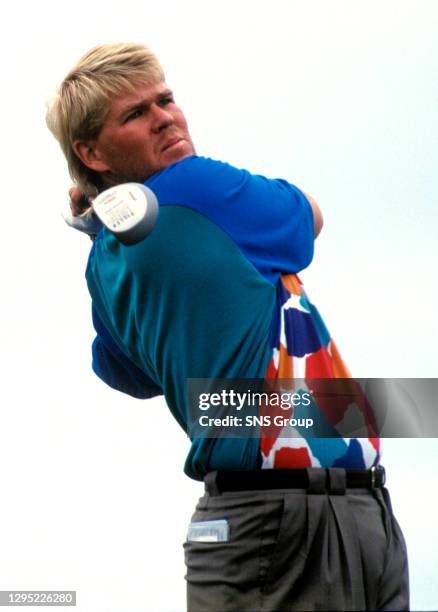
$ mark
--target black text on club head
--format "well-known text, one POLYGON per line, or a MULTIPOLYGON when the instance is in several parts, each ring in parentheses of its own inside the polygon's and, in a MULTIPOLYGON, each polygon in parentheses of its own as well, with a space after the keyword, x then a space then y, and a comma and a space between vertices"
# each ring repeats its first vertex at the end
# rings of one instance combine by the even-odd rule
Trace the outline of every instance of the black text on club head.
POLYGON ((154 228, 158 213, 158 201, 152 190, 139 183, 123 183, 104 191, 95 198, 92 204, 93 210, 106 228, 113 233, 122 244, 131 245, 139 242, 145 238, 154 228))

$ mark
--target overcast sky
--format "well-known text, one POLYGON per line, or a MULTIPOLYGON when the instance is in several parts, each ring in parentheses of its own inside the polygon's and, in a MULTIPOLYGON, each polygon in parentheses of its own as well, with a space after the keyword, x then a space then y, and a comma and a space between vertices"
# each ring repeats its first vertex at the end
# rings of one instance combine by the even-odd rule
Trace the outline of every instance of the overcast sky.
MULTIPOLYGON (((43 1, 35 3, 15 3, 4 9, 1 37, 3 63, 2 98, 3 192, 1 370, 3 374, 0 459, 4 494, 0 509, 0 589, 76 589, 79 612, 183 612, 185 591, 182 546, 187 525, 202 486, 184 477, 182 467, 189 444, 160 399, 142 403, 112 391, 93 376, 90 367, 90 302, 83 278, 90 242, 66 227, 60 218, 69 184, 65 161, 44 123, 45 100, 70 67, 93 45, 130 39, 149 45, 159 56, 177 100, 184 110, 199 154, 211 156, 268 176, 286 178, 316 197, 326 220, 310 269, 301 274, 308 293, 321 312, 353 374, 364 377, 438 377, 436 305, 438 300, 437 263, 438 192, 436 181, 438 142, 438 5, 436 1, 267 0, 134 2, 77 1, 63 6, 43 1)), ((438 609, 438 530, 435 513, 438 458, 436 439, 384 441, 384 458, 396 516, 404 530, 410 555, 413 610, 438 609)))

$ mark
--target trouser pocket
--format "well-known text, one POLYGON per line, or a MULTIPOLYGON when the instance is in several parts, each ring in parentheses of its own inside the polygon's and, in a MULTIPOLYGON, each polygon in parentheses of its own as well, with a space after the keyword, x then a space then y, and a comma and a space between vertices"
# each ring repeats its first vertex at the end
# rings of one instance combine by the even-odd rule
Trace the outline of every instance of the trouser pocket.
POLYGON ((269 547, 266 540, 266 506, 275 507, 278 514, 282 500, 267 503, 263 495, 257 494, 239 495, 231 494, 208 498, 208 508, 197 509, 191 519, 187 540, 184 544, 187 588, 187 600, 189 612, 254 612, 260 609, 262 578, 261 567, 266 566, 266 556, 272 556, 275 539, 269 547))

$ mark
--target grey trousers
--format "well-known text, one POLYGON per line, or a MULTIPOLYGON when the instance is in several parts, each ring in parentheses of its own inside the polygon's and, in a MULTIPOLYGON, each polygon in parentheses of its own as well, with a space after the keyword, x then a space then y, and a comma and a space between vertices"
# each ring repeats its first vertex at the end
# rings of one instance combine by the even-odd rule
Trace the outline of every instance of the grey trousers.
POLYGON ((381 610, 409 610, 409 594, 407 553, 403 535, 393 514, 388 491, 384 489, 343 489, 342 469, 329 470, 330 477, 341 482, 335 493, 320 487, 325 478, 325 469, 310 469, 311 485, 308 490, 297 489, 218 493, 213 483, 197 505, 192 522, 226 519, 229 525, 229 539, 221 542, 189 541, 184 544, 185 550, 188 612, 260 612, 328 610, 332 611, 381 610))

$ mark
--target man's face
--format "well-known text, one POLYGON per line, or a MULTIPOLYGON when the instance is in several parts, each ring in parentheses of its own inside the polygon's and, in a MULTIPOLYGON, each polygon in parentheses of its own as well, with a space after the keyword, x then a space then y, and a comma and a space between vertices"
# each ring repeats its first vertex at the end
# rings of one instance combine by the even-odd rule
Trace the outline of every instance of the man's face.
POLYGON ((91 167, 102 174, 105 183, 112 184, 130 181, 142 182, 151 175, 171 164, 195 153, 185 118, 180 108, 175 104, 172 92, 163 82, 150 85, 139 85, 135 91, 113 99, 107 116, 98 137, 92 144, 93 158, 91 167))

